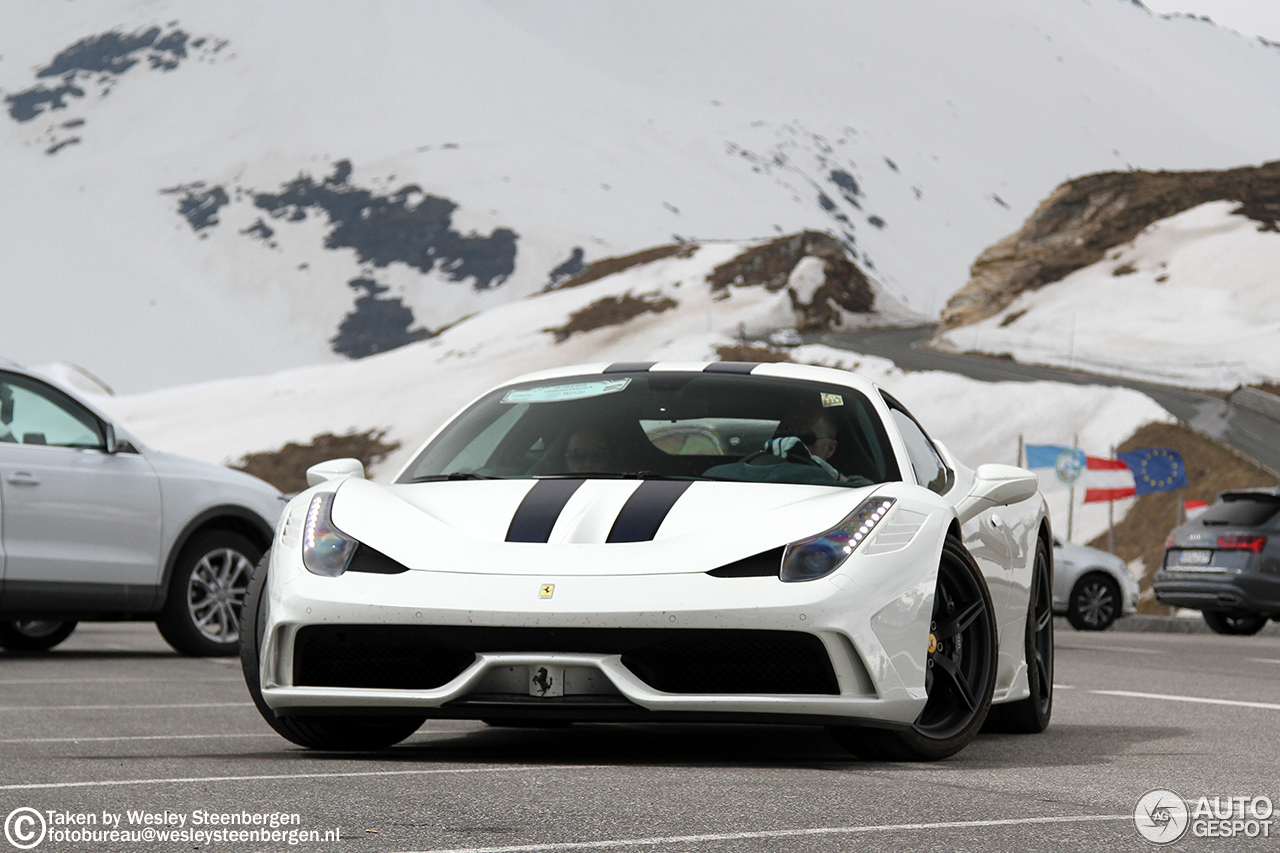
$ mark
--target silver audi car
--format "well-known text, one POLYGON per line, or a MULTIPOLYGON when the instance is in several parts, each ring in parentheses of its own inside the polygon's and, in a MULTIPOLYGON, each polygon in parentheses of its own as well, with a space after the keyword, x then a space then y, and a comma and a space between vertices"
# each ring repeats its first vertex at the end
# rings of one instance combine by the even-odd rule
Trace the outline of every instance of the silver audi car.
POLYGON ((267 547, 284 503, 276 488, 242 472, 152 450, 82 399, 39 374, 0 359, 0 648, 29 652, 47 650, 68 638, 80 620, 154 620, 167 642, 180 652, 196 655, 233 655, 238 651, 240 606, 253 568, 267 547))

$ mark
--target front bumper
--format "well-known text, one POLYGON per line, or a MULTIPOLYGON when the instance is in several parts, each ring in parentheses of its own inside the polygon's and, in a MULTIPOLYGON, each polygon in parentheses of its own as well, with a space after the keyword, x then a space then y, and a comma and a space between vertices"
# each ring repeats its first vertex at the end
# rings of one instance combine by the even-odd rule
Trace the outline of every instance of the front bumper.
MULTIPOLYGON (((908 726, 925 704, 924 673, 937 560, 924 545, 891 554, 855 557, 832 577, 805 583, 784 583, 771 577, 719 578, 700 573, 629 576, 541 576, 412 571, 394 575, 348 573, 338 578, 317 577, 302 569, 289 550, 272 551, 260 674, 264 702, 280 715, 406 712, 457 718, 663 719, 773 720, 908 726), (734 678, 699 691, 697 675, 677 680, 638 663, 629 638, 646 633, 654 640, 643 649, 702 636, 719 649, 723 638, 808 638, 830 671, 829 690, 780 693, 777 656, 760 652, 760 680, 743 677, 751 651, 708 667, 708 659, 693 661, 695 670, 735 669, 734 678), (333 637, 391 630, 396 639, 429 633, 463 649, 459 664, 438 684, 406 686, 364 675, 307 675, 306 639, 319 627, 333 637)), ((409 642, 401 660, 421 659, 409 642)))

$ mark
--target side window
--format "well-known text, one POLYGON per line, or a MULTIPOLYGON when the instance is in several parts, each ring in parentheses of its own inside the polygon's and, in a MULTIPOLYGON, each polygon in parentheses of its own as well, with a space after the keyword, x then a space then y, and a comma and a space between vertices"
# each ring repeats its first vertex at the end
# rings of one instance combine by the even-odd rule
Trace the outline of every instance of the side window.
POLYGON ((939 494, 945 493, 950 487, 954 479, 954 474, 945 464, 936 448, 916 421, 906 411, 891 403, 891 415, 906 445, 908 455, 913 466, 918 483, 939 494))
POLYGON ((97 418, 69 397, 54 389, 22 376, 0 373, 0 442, 80 448, 102 448, 104 444, 101 428, 97 418))

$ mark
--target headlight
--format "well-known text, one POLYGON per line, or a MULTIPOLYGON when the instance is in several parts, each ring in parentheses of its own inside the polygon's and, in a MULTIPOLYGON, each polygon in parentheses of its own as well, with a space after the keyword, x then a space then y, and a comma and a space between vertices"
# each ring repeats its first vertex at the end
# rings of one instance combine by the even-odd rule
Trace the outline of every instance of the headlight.
POLYGON ((331 518, 331 510, 334 498, 333 491, 314 495, 308 510, 302 540, 302 554, 304 566, 314 574, 335 577, 344 573, 359 542, 347 536, 334 525, 331 518))
POLYGON ((790 544, 784 553, 780 575, 781 580, 786 582, 806 581, 821 578, 835 571, 857 548, 884 517, 895 502, 893 498, 873 496, 864 502, 849 516, 836 527, 820 535, 790 544))

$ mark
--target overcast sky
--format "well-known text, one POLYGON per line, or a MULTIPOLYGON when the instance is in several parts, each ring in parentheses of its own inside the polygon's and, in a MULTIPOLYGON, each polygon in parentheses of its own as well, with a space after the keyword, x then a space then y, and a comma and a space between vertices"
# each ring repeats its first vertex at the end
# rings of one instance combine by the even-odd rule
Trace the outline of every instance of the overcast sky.
POLYGON ((1280 0, 1143 0, 1144 4, 1155 13, 1165 14, 1177 12, 1210 17, 1214 22, 1238 31, 1247 36, 1260 36, 1270 41, 1280 43, 1280 0))

